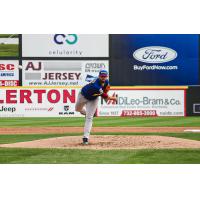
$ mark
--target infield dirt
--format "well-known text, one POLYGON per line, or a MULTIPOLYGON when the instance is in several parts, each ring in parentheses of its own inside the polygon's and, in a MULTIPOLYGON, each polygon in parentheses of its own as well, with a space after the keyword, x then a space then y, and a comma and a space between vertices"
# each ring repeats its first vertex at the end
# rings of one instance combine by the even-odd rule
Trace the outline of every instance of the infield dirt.
POLYGON ((158 136, 91 136, 90 143, 89 145, 81 145, 81 136, 67 136, 65 137, 61 137, 45 139, 26 142, 22 142, 10 144, 6 144, 0 145, 0 147, 23 148, 53 148, 76 149, 92 149, 99 150, 120 149, 158 149, 181 148, 200 148, 200 141, 191 140, 172 137, 158 136))

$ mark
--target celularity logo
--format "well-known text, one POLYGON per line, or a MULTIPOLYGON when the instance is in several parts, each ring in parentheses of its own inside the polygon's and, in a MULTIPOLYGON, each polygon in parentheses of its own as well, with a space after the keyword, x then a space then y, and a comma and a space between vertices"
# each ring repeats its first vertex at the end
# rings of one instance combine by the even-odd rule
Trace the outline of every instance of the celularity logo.
POLYGON ((55 34, 53 37, 53 41, 56 46, 55 47, 55 48, 49 50, 49 55, 52 56, 61 56, 81 57, 83 55, 83 51, 80 48, 78 44, 79 44, 79 38, 77 34, 55 34))
POLYGON ((69 45, 73 45, 77 43, 78 41, 78 36, 75 34, 66 34, 68 35, 64 34, 55 34, 54 37, 54 42, 59 45, 61 45, 65 44, 65 43, 69 45))

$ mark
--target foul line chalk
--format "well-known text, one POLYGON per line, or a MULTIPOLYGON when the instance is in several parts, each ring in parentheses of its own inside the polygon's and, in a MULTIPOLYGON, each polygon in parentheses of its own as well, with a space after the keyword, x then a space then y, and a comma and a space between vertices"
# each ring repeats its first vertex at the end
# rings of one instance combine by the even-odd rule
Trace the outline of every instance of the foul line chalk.
POLYGON ((191 130, 184 130, 184 132, 200 132, 200 130, 193 130, 189 129, 191 130))

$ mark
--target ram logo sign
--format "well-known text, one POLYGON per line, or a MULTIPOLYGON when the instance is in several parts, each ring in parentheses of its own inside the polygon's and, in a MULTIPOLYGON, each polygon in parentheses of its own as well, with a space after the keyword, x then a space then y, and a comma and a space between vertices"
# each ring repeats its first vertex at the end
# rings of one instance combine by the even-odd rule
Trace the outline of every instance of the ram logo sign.
POLYGON ((144 47, 136 50, 133 54, 133 56, 136 60, 147 63, 163 63, 168 62, 174 60, 177 56, 177 52, 174 50, 166 47, 158 46, 150 46, 148 47, 144 47))

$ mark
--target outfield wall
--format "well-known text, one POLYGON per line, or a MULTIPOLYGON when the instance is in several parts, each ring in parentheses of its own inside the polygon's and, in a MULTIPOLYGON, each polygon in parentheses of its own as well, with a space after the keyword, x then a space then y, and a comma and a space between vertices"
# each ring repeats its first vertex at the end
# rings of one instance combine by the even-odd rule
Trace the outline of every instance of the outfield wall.
MULTIPOLYGON (((0 88, 0 117, 82 117, 79 113, 75 111, 75 104, 77 100, 78 93, 80 92, 80 87, 43 87, 9 87, 0 88)), ((112 87, 108 95, 117 96, 117 102, 109 101, 107 103, 100 97, 97 112, 97 116, 123 116, 121 117, 130 116, 134 117, 137 116, 149 116, 153 117, 160 116, 186 116, 186 88, 169 88, 161 87, 160 89, 144 88, 136 88, 112 87)))
MULTIPOLYGON (((116 86, 175 86, 200 85, 199 38, 199 34, 109 34, 42 34, 19 34, 18 47, 16 54, 18 56, 13 56, 14 49, 5 49, 9 42, 9 38, 5 40, 3 44, 0 44, 0 72, 4 74, 0 76, 0 82, 2 86, 9 86, 8 80, 10 80, 10 86, 18 84, 25 86, 32 84, 36 85, 38 80, 40 86, 44 84, 42 74, 47 69, 50 74, 46 82, 50 81, 52 85, 58 86, 57 81, 64 82, 68 81, 69 77, 63 73, 74 73, 78 71, 82 73, 80 77, 76 79, 80 85, 98 75, 99 69, 109 69, 111 85, 116 86), (12 64, 12 61, 23 66, 22 70, 8 70, 4 63, 12 64), (84 68, 89 62, 88 69, 83 73, 84 68), (32 77, 34 84, 28 82, 32 77), (19 83, 12 79, 15 76, 19 83), (13 72, 14 76, 7 72, 13 72), (31 78, 29 73, 33 73, 31 78)), ((73 86, 74 80, 67 84, 73 86)))
MULTIPOLYGON (((128 89, 123 88, 111 91, 111 96, 114 92, 118 93, 118 104, 99 104, 98 112, 99 116, 183 116, 200 115, 200 100, 198 86, 200 85, 199 38, 199 34, 94 34, 84 34, 80 35, 76 34, 20 34, 14 36, 18 40, 13 45, 9 38, 4 38, 0 46, 0 87, 9 87, 23 86, 27 87, 28 93, 31 92, 35 95, 34 90, 43 90, 46 92, 42 96, 48 105, 48 98, 44 96, 51 89, 55 89, 62 93, 63 87, 70 92, 75 88, 76 93, 75 100, 77 97, 78 89, 96 78, 101 69, 105 69, 109 71, 109 77, 111 85, 118 87, 123 86, 128 89), (170 105, 171 99, 175 99, 181 104, 175 105, 170 105), (5 49, 8 44, 12 44, 14 48, 9 51, 5 49), (134 104, 129 106, 129 99, 134 104), (152 104, 154 98, 155 105, 152 104), (13 53, 14 49, 18 52, 13 53), (151 103, 145 103, 150 100, 151 103), (144 101, 141 99, 149 99, 144 101), (124 105, 120 105, 122 101, 124 105), (128 101, 122 100, 124 98, 128 101)), ((43 102, 41 105, 34 98, 32 103, 17 104, 3 102, 0 111, 1 116, 34 116, 78 116, 77 112, 71 115, 61 113, 70 107, 72 114, 74 111, 74 102, 68 102, 65 105, 58 101, 54 106, 57 108, 53 109, 51 104, 46 107, 43 102), (36 109, 38 104, 42 112, 50 106, 51 114, 45 114, 36 109), (11 105, 16 107, 15 113, 8 113, 14 109, 6 109, 11 105)), ((18 100, 20 92, 25 90, 23 87, 12 89, 17 91, 11 95, 18 100)), ((0 88, 1 100, 7 98, 6 91, 11 89, 0 88)))

